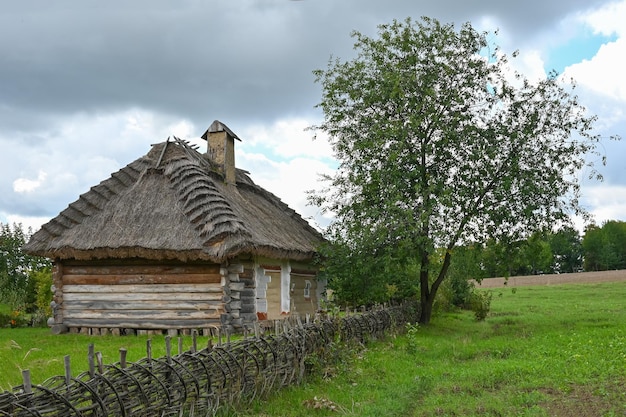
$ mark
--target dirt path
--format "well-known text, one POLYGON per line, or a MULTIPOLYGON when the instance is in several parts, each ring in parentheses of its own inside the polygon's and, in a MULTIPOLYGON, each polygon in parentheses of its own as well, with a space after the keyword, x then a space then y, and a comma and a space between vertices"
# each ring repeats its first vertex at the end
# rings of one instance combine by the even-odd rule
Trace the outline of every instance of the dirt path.
MULTIPOLYGON (((616 270, 614 271, 608 271, 588 272, 561 274, 553 274, 526 276, 522 276, 510 277, 506 286, 511 287, 539 285, 551 285, 577 283, 615 282, 620 281, 626 281, 626 270, 616 270)), ((477 285, 478 288, 497 288, 505 286, 505 278, 489 278, 483 280, 482 283, 477 285)))

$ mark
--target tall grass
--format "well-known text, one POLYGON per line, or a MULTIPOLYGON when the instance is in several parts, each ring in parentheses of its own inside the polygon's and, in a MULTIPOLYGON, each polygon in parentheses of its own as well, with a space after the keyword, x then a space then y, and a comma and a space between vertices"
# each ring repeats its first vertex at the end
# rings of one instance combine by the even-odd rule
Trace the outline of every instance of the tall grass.
POLYGON ((626 283, 614 283, 537 287, 495 290, 490 314, 484 322, 477 322, 469 311, 439 314, 428 327, 409 327, 407 334, 369 344, 349 361, 338 364, 332 378, 313 378, 302 386, 291 388, 234 415, 288 416, 311 415, 398 416, 567 416, 571 415, 626 416, 626 283))

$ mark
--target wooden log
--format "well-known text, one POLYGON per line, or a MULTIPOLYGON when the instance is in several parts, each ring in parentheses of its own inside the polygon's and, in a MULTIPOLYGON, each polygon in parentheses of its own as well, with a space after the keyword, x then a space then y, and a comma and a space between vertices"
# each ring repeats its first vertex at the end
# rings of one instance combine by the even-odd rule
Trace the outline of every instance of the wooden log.
POLYGON ((239 274, 244 272, 244 266, 241 264, 232 264, 227 267, 228 272, 231 273, 239 274))
POLYGON ((152 274, 130 275, 102 275, 65 275, 63 279, 64 285, 126 285, 149 284, 179 284, 208 283, 219 284, 221 279, 221 275, 215 274, 208 275, 202 274, 180 274, 174 275, 152 274))
POLYGON ((129 275, 152 274, 166 274, 170 275, 185 274, 199 274, 220 275, 220 266, 216 264, 176 264, 172 265, 155 263, 146 265, 144 260, 141 264, 134 264, 131 262, 125 262, 120 260, 115 262, 119 265, 100 264, 96 261, 84 261, 88 263, 71 263, 67 262, 63 264, 63 275, 129 275))
POLYGON ((63 294, 65 298, 70 293, 82 292, 93 293, 164 293, 170 294, 191 293, 221 293, 221 288, 215 284, 178 284, 130 285, 124 285, 64 285, 63 294))
POLYGON ((65 322, 68 323, 74 319, 114 319, 149 320, 157 318, 159 320, 199 319, 213 319, 218 318, 221 313, 221 309, 217 309, 204 311, 186 310, 124 310, 100 310, 89 309, 85 310, 68 310, 66 313, 65 322))
POLYGON ((97 302, 99 301, 111 303, 116 303, 144 301, 183 302, 203 302, 210 303, 223 301, 224 296, 220 293, 189 293, 171 294, 138 292, 134 293, 109 293, 76 292, 66 294, 66 298, 64 302, 64 308, 67 308, 68 303, 91 302, 97 302))
POLYGON ((177 310, 182 311, 186 310, 195 311, 208 311, 222 308, 222 301, 208 302, 195 302, 161 301, 158 300, 152 301, 139 300, 134 302, 122 302, 111 300, 105 301, 66 301, 65 305, 66 315, 72 315, 71 310, 107 310, 111 311, 124 310, 177 310))
POLYGON ((114 329, 120 329, 120 334, 124 333, 128 335, 135 334, 135 329, 157 329, 155 330, 174 328, 178 329, 191 328, 202 328, 208 326, 215 325, 219 326, 222 323, 221 314, 218 319, 184 319, 172 320, 174 319, 161 320, 153 318, 150 320, 143 319, 139 320, 123 319, 76 319, 78 318, 69 319, 65 324, 70 328, 70 332, 76 332, 82 328, 88 328, 92 326, 97 326, 108 327, 114 329))
POLYGON ((241 313, 252 313, 256 314, 256 307, 253 305, 245 304, 247 305, 242 305, 241 309, 240 310, 241 313))
POLYGON ((252 289, 246 288, 242 290, 241 289, 240 293, 242 297, 248 297, 255 298, 256 294, 256 290, 254 288, 252 289))
POLYGON ((256 297, 252 296, 253 297, 247 296, 245 296, 241 295, 240 300, 241 300, 243 304, 250 304, 254 305, 256 302, 256 297))

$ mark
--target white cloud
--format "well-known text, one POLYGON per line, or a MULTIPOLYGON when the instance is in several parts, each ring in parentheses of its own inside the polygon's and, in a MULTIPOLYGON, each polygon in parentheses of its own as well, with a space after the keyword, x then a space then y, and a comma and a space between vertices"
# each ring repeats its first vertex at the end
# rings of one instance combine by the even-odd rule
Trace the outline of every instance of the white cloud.
POLYGON ((610 3, 606 6, 596 11, 580 16, 580 20, 592 28, 595 32, 606 36, 617 35, 618 37, 615 41, 604 44, 593 58, 567 67, 564 73, 565 78, 573 77, 580 84, 591 91, 610 98, 626 102, 626 78, 624 72, 623 58, 626 54, 626 24, 626 0, 618 3, 610 3))
POLYGON ((254 182, 276 195, 284 202, 315 226, 327 226, 330 219, 322 215, 317 207, 308 205, 306 192, 320 187, 318 180, 320 174, 331 174, 333 169, 330 165, 322 161, 308 158, 300 157, 280 162, 274 161, 259 153, 238 153, 238 165, 249 171, 254 182))
MULTIPOLYGON (((623 57, 626 56, 626 38, 621 38, 614 42, 611 42, 601 46, 597 54, 590 60, 585 60, 580 63, 567 67, 564 73, 564 77, 568 78, 572 77, 582 86, 598 94, 606 96, 610 98, 622 101, 626 101, 626 79, 623 75, 624 71, 623 62, 623 57)), ((624 18, 626 22, 626 14, 624 18)))
POLYGON ((281 158, 290 158, 302 156, 319 159, 332 158, 332 150, 327 139, 323 135, 319 135, 314 139, 314 132, 306 129, 311 125, 311 121, 301 118, 288 119, 280 119, 270 126, 256 124, 244 128, 242 132, 235 132, 242 140, 241 146, 246 149, 256 149, 254 148, 266 149, 275 155, 281 158))
POLYGON ((14 132, 11 136, 0 131, 0 164, 3 168, 3 180, 0 184, 0 206, 5 214, 1 217, 5 222, 15 218, 23 219, 32 218, 28 225, 40 222, 38 226, 57 214, 91 187, 106 179, 114 172, 148 152, 151 144, 159 142, 172 135, 183 137, 189 136, 194 126, 186 120, 137 109, 127 110, 104 114, 79 113, 60 120, 54 125, 41 132, 14 132))
POLYGON ((619 2, 612 2, 597 10, 587 14, 581 14, 580 19, 590 25, 596 33, 600 33, 606 36, 609 36, 615 34, 622 36, 626 35, 626 25, 624 24, 626 16, 626 1, 619 2))
POLYGON ((626 186, 620 185, 604 185, 591 186, 585 187, 583 198, 583 203, 590 210, 594 217, 594 221, 599 225, 608 220, 619 220, 626 221, 626 186))
POLYGON ((28 193, 33 191, 40 187, 44 182, 47 176, 46 172, 40 170, 37 175, 37 178, 33 180, 26 178, 19 178, 13 181, 13 190, 17 193, 28 193))
POLYGON ((7 213, 0 213, 0 223, 8 224, 11 225, 16 224, 20 224, 23 226, 23 230, 27 232, 29 228, 35 233, 41 226, 43 224, 50 220, 48 217, 27 216, 6 214, 7 213))

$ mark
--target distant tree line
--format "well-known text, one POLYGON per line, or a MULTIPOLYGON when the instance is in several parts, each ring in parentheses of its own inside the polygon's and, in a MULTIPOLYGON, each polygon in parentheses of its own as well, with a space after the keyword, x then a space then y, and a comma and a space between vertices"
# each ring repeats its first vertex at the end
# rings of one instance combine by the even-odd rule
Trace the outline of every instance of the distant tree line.
POLYGON ((0 224, 0 308, 0 327, 11 326, 15 327, 25 325, 26 323, 45 322, 46 317, 50 315, 50 303, 52 299, 51 286, 52 282, 51 271, 51 263, 49 259, 27 255, 22 251, 22 247, 29 239, 32 233, 31 229, 24 230, 21 224, 0 224))
POLYGON ((535 232, 526 239, 511 242, 490 240, 484 245, 472 245, 460 247, 455 268, 462 270, 465 277, 478 279, 494 277, 546 274, 551 274, 622 269, 626 269, 626 222, 612 220, 603 223, 601 227, 594 224, 587 227, 582 236, 572 226, 564 226, 555 231, 535 232))
MULTIPOLYGON (((553 274, 621 269, 626 269, 626 222, 610 220, 600 226, 593 224, 587 227, 582 235, 573 227, 565 226, 553 231, 535 232, 525 239, 512 241, 490 239, 484 244, 475 243, 456 247, 449 271, 449 280, 444 286, 444 294, 450 303, 458 306, 467 304, 472 291, 470 281, 488 278, 544 274, 553 274)), ((412 287, 407 277, 420 268, 417 264, 402 264, 384 256, 380 257, 379 262, 364 262, 360 252, 345 248, 344 258, 337 256, 342 246, 334 245, 328 249, 336 252, 325 265, 329 280, 337 301, 349 304, 367 304, 386 301, 395 298, 406 298, 416 293, 417 289, 412 287)), ((437 249, 433 256, 433 265, 444 261, 445 249, 437 249)), ((376 258, 376 251, 364 246, 360 251, 376 258)))

